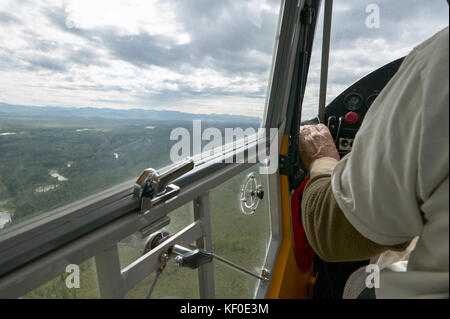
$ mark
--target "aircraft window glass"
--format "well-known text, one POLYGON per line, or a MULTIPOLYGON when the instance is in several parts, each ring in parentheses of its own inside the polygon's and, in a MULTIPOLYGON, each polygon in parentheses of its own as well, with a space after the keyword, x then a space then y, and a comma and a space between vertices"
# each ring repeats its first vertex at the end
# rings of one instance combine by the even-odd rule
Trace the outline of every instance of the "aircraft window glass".
MULTIPOLYGON (((267 186, 266 175, 259 175, 259 166, 256 165, 210 191, 210 206, 213 249, 214 253, 255 273, 260 274, 263 265, 271 234, 270 225, 269 202, 267 194, 259 202, 254 213, 246 216, 240 209, 240 191, 244 182, 250 174, 256 177, 257 183, 267 192, 267 186)), ((192 270, 181 267, 174 267, 174 261, 170 260, 157 283, 152 298, 175 296, 186 298, 199 298, 198 291, 198 275, 197 270, 192 270)), ((253 298, 258 285, 259 280, 237 271, 213 259, 214 266, 215 298, 253 298)), ((136 236, 131 236, 118 245, 122 268, 141 256, 143 244, 136 241, 136 236), (134 238, 134 248, 131 243, 134 238)), ((193 221, 192 202, 169 214, 172 223, 164 228, 172 235, 193 221)), ((155 275, 153 273, 127 293, 126 298, 142 298, 146 295, 155 275)))
MULTIPOLYGON (((190 269, 183 267, 179 267, 174 264, 173 260, 170 260, 167 264, 159 278, 151 295, 151 299, 166 298, 174 298, 199 299, 198 272, 196 269, 190 269)), ((141 299, 145 298, 152 284, 156 274, 154 272, 128 292, 125 297, 127 299, 141 299)))
POLYGON ((250 1, 218 1, 194 2, 171 0, 116 1, 7 1, 0 3, 0 153, 0 233, 21 222, 136 177, 147 167, 160 168, 171 163, 170 150, 175 141, 170 141, 170 133, 176 126, 192 130, 192 119, 201 119, 203 127, 258 127, 263 116, 266 92, 272 61, 280 4, 278 0, 250 1))
MULTIPOLYGON (((416 46, 439 31, 448 26, 448 5, 446 1, 429 1, 425 3, 419 0, 407 1, 363 1, 349 0, 347 1, 334 1, 333 8, 327 93, 327 104, 352 84, 367 74, 388 63, 407 54, 416 46)), ((305 94, 302 119, 307 120, 317 115, 319 95, 320 71, 320 63, 323 23, 323 4, 320 16, 320 22, 316 31, 315 44, 308 79, 308 87, 305 94)))
MULTIPOLYGON (((145 245, 145 237, 143 240, 141 234, 136 233, 129 236, 118 243, 119 251, 119 255, 120 263, 122 268, 127 266, 133 262, 141 256, 145 245)), ((194 222, 194 217, 192 201, 181 207, 169 213, 168 215, 170 218, 170 224, 164 227, 162 231, 167 231, 171 236, 184 228, 194 222)))
MULTIPOLYGON (((184 298, 199 298, 198 276, 196 270, 176 266, 172 257, 168 262, 162 274, 158 279, 154 290, 151 295, 151 298, 179 297, 184 298)), ((136 233, 118 243, 120 263, 122 268, 130 264, 140 257, 144 248, 145 240, 140 239, 136 233)), ((168 215, 170 218, 170 224, 164 227, 161 231, 166 231, 172 235, 186 227, 194 221, 193 204, 190 202, 185 205, 175 210, 168 215)), ((141 299, 146 297, 155 277, 155 272, 138 284, 126 294, 125 298, 130 299, 141 299)))
MULTIPOLYGON (((210 192, 212 235, 214 253, 257 274, 261 274, 263 264, 270 239, 271 228, 267 181, 267 175, 259 175, 259 165, 255 166, 234 177, 225 183, 215 188, 210 192), (254 174, 258 184, 262 185, 265 195, 256 208, 255 212, 250 215, 243 214, 240 207, 240 191, 249 174, 254 174)), ((259 280, 237 271, 217 261, 214 261, 215 292, 216 298, 253 298, 258 284, 259 280)), ((247 203, 250 204, 251 200, 247 198, 247 203)))
POLYGON ((73 276, 75 272, 73 268, 69 268, 67 272, 60 275, 28 293, 21 298, 26 299, 95 299, 100 298, 100 291, 98 286, 96 266, 94 258, 91 258, 79 265, 79 281, 73 276))

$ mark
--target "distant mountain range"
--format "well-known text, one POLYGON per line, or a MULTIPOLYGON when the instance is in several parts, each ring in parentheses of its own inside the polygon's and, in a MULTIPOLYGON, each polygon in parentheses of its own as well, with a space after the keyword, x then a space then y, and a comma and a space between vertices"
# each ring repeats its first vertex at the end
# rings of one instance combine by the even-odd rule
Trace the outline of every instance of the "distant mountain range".
POLYGON ((194 114, 177 111, 159 110, 151 110, 137 109, 121 110, 105 108, 81 107, 80 108, 72 107, 25 106, 24 106, 0 103, 0 117, 9 117, 14 116, 29 117, 54 116, 58 117, 81 118, 87 118, 98 117, 114 119, 147 119, 170 120, 193 120, 197 119, 219 121, 246 121, 251 122, 260 121, 260 118, 239 115, 221 114, 194 114))

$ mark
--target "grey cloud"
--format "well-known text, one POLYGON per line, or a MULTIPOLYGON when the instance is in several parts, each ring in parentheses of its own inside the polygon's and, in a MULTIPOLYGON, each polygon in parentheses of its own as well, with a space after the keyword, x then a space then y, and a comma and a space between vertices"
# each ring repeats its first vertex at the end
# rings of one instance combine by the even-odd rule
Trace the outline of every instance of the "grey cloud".
POLYGON ((21 23, 20 19, 13 15, 6 12, 1 12, 0 10, 0 24, 22 24, 22 21, 21 23))
POLYGON ((251 54, 251 50, 256 50, 271 55, 275 38, 274 31, 276 27, 277 18, 273 15, 262 12, 260 29, 244 17, 240 17, 235 7, 227 1, 203 1, 176 1, 177 15, 180 18, 178 22, 182 24, 191 37, 191 43, 180 45, 174 45, 172 39, 164 36, 154 36, 142 31, 139 35, 120 35, 120 30, 113 28, 108 28, 92 30, 81 30, 74 28, 67 28, 65 21, 68 13, 62 8, 47 9, 43 12, 49 21, 56 25, 60 30, 77 35, 92 42, 96 46, 100 45, 106 48, 116 57, 137 66, 155 65, 180 71, 181 66, 204 67, 230 74, 263 73, 267 71, 271 61, 263 62, 257 61, 251 54))
POLYGON ((78 90, 85 91, 90 90, 94 91, 111 92, 127 92, 127 90, 122 87, 114 85, 93 84, 91 85, 72 85, 74 86, 67 85, 63 85, 51 86, 58 89, 59 89, 75 91, 78 90))
MULTIPOLYGON (((25 68, 30 71, 35 71, 40 69, 44 69, 56 72, 65 72, 75 65, 87 66, 91 65, 108 66, 103 57, 96 54, 92 48, 88 47, 77 49, 72 49, 71 47, 55 41, 46 39, 44 35, 39 33, 39 30, 28 29, 23 31, 21 35, 28 45, 27 49, 28 53, 24 56, 20 56, 16 53, 6 48, 1 48, 9 58, 9 64, 12 64, 14 68, 19 69, 25 68), (57 51, 62 52, 57 59, 51 57, 57 51)), ((84 34, 81 31, 68 29, 65 25, 65 12, 64 8, 52 8, 41 11, 51 24, 56 25, 60 28, 65 28, 67 32, 84 34)), ((11 15, 0 11, 0 22, 11 15)))
MULTIPOLYGON (((394 1, 390 0, 366 1, 358 1, 351 1, 351 9, 347 11, 337 11, 333 16, 333 29, 332 33, 334 49, 345 49, 351 47, 352 42, 361 39, 374 39, 381 38, 389 42, 414 46, 417 38, 421 32, 425 32, 429 29, 433 29, 437 25, 443 25, 448 24, 448 4, 444 1, 427 1, 425 5, 422 0, 394 1), (365 11, 367 5, 372 3, 378 5, 380 16, 380 28, 367 28, 365 24, 366 19, 369 14, 365 11)), ((337 1, 336 5, 340 5, 337 1)))
POLYGON ((64 61, 54 59, 44 56, 34 56, 27 59, 26 60, 29 64, 28 70, 45 69, 53 71, 62 72, 63 72, 67 71, 67 67, 64 61))
POLYGON ((66 23, 67 13, 64 7, 50 7, 52 8, 45 7, 47 8, 42 8, 40 11, 43 16, 47 18, 48 22, 56 26, 61 30, 72 33, 81 33, 79 29, 73 28, 67 28, 66 23))
MULTIPOLYGON (((401 48, 405 55, 418 44, 448 24, 448 6, 446 1, 440 0, 424 2, 419 0, 395 1, 386 0, 370 1, 351 0, 343 2, 335 1, 332 24, 330 60, 328 82, 329 87, 350 85, 375 69, 401 56, 392 56, 388 57, 383 53, 375 51, 379 49, 379 43, 374 40, 383 40, 389 45, 388 50, 401 48), (365 8, 369 4, 377 4, 380 10, 380 29, 370 29, 366 27, 365 22, 368 15, 365 8), (346 5, 350 5, 347 10, 346 5)), ((312 63, 320 65, 320 48, 322 40, 322 27, 320 23, 316 35, 312 63)), ((319 74, 308 77, 308 83, 319 84, 319 74)), ((322 22, 323 16, 323 10, 319 18, 322 22)))
POLYGON ((32 70, 45 69, 57 72, 66 72, 75 65, 81 65, 85 66, 92 65, 109 66, 106 62, 102 61, 100 57, 96 55, 93 51, 87 50, 77 50, 73 51, 69 50, 63 50, 64 53, 59 58, 55 58, 45 55, 46 52, 52 52, 45 50, 36 50, 39 46, 35 48, 35 52, 26 56, 20 59, 28 64, 28 70, 32 70))
MULTIPOLYGON (((210 88, 206 90, 198 91, 186 86, 182 86, 177 91, 164 89, 153 93, 150 89, 148 93, 142 92, 138 93, 134 96, 148 105, 176 105, 180 100, 189 99, 203 99, 207 100, 212 97, 236 97, 236 92, 227 91, 222 88, 210 88)), ((243 98, 264 99, 266 91, 259 91, 261 92, 247 93, 241 92, 237 94, 243 98)))
POLYGON ((21 35, 27 43, 29 49, 39 51, 39 54, 45 54, 53 52, 59 49, 61 45, 57 41, 49 40, 45 38, 38 32, 39 30, 28 29, 21 34, 21 35))
MULTIPOLYGON (((207 57, 210 62, 206 66, 237 74, 245 74, 246 72, 257 73, 265 72, 270 64, 270 61, 258 62, 249 54, 253 50, 272 55, 276 29, 277 17, 266 12, 262 12, 261 19, 261 28, 255 25, 251 21, 241 14, 236 7, 232 5, 232 1, 212 1, 215 5, 206 10, 199 9, 195 6, 190 7, 190 2, 184 1, 179 1, 178 12, 182 22, 186 27, 192 39, 189 52, 197 59, 202 60, 201 58, 207 57), (189 14, 184 14, 184 12, 189 12, 189 14)), ((195 5, 202 5, 200 2, 195 5)))
POLYGON ((128 101, 123 101, 116 99, 104 99, 100 98, 98 99, 90 99, 90 101, 95 102, 107 103, 114 104, 121 104, 119 105, 132 104, 128 101))
MULTIPOLYGON (((134 65, 141 67, 148 65, 154 65, 171 69, 177 71, 182 71, 182 67, 208 68, 229 74, 261 73, 266 71, 271 61, 261 62, 254 59, 249 51, 244 48, 237 50, 224 46, 213 36, 194 40, 187 44, 173 46, 169 48, 164 47, 164 43, 169 43, 170 39, 160 36, 154 36, 144 33, 134 36, 119 36, 113 32, 109 32, 101 37, 103 43, 110 51, 113 55, 134 65)), ((236 38, 236 42, 242 41, 236 38)))
POLYGON ((9 65, 13 63, 12 59, 11 58, 11 51, 9 50, 5 50, 1 48, 0 49, 0 63, 3 63, 5 65, 9 65))
MULTIPOLYGON (((186 44, 176 45, 171 38, 159 35, 152 35, 144 31, 136 35, 122 35, 119 29, 113 27, 88 30, 67 27, 66 23, 67 13, 64 7, 46 9, 42 12, 49 22, 60 30, 80 37, 88 41, 92 47, 106 49, 111 56, 142 68, 152 65, 170 69, 183 74, 189 74, 195 69, 200 68, 213 70, 227 76, 234 77, 239 76, 246 77, 251 76, 264 84, 267 83, 271 64, 277 19, 276 13, 261 12, 260 25, 256 25, 240 13, 232 1, 222 1, 201 0, 199 1, 175 1, 177 20, 190 36, 191 41, 186 44), (253 55, 253 50, 267 55, 267 61, 262 61, 253 55)), ((142 93, 136 97, 145 101, 163 101, 169 99, 174 101, 178 98, 205 98, 211 96, 230 96, 238 94, 250 98, 264 98, 266 93, 264 86, 257 92, 233 92, 227 87, 206 88, 199 91, 181 81, 169 81, 168 85, 175 84, 179 91, 166 89, 149 89, 148 93, 142 93)), ((69 68, 75 64, 84 65, 101 64, 103 60, 87 47, 79 51, 64 50, 65 65, 69 68)), ((111 87, 105 88, 98 84, 91 87, 76 87, 77 90, 89 89, 101 91, 113 91, 111 87)), ((52 66, 47 63, 39 66, 48 68, 52 66)), ((45 46, 45 43, 36 43, 35 46, 45 46)))
POLYGON ((138 35, 128 36, 120 36, 114 29, 95 34, 100 36, 103 45, 107 47, 113 55, 134 65, 138 66, 153 65, 172 68, 180 65, 180 63, 189 61, 189 57, 183 47, 185 46, 179 46, 167 49, 163 47, 163 43, 171 43, 168 38, 161 36, 152 36, 146 33, 142 33, 138 35))
POLYGON ((31 47, 34 49, 44 53, 49 53, 53 52, 59 48, 59 44, 53 41, 42 40, 38 40, 34 39, 29 42, 31 47))
MULTIPOLYGON (((29 68, 36 69, 41 68, 58 72, 68 71, 74 66, 79 65, 83 66, 96 65, 105 66, 105 55, 96 52, 97 48, 107 51, 109 56, 129 63, 143 69, 152 65, 163 67, 186 75, 198 68, 210 69, 230 77, 256 78, 259 83, 266 84, 268 79, 278 17, 274 14, 263 11, 258 24, 253 23, 236 4, 236 0, 171 0, 175 4, 177 21, 190 36, 192 42, 178 45, 169 37, 151 35, 151 30, 143 30, 137 35, 123 35, 119 29, 112 27, 87 30, 66 27, 67 12, 64 7, 42 9, 43 16, 53 26, 69 34, 78 36, 89 43, 82 49, 75 50, 41 38, 34 34, 37 30, 28 30, 28 42, 31 50, 37 51, 39 55, 27 55, 29 68), (57 51, 61 52, 60 59, 56 60, 46 57, 45 54, 57 51), (251 51, 268 55, 267 61, 260 61, 251 51)), ((343 3, 351 5, 349 11, 336 11, 333 17, 332 42, 332 50, 340 50, 340 59, 354 69, 340 74, 329 72, 329 82, 333 85, 349 85, 365 74, 368 69, 373 68, 373 61, 369 61, 367 56, 345 58, 346 53, 360 49, 357 44, 357 39, 384 39, 389 43, 412 48, 415 33, 425 31, 447 21, 437 14, 449 8, 444 0, 428 1, 426 5, 420 0, 394 1, 382 0, 370 1, 350 0, 343 3), (381 22, 381 29, 369 29, 365 27, 366 7, 368 3, 376 3, 380 6, 381 22)), ((165 83, 177 86, 177 90, 161 89, 156 90, 149 87, 133 97, 154 103, 175 103, 181 98, 206 98, 212 96, 237 96, 259 98, 265 97, 265 87, 256 92, 231 92, 230 88, 224 86, 205 89, 200 91, 181 81, 173 80, 165 83)), ((96 85, 72 87, 68 80, 61 87, 80 90, 121 91, 121 87, 96 85)), ((0 23, 19 23, 19 18, 0 13, 0 23)), ((309 78, 309 83, 318 83, 318 76, 309 78)), ((316 42, 321 42, 321 31, 317 30, 316 42)), ((334 5, 337 9, 343 2, 335 1, 334 5)), ((320 51, 314 51, 318 58, 320 62, 320 51)), ((278 4, 278 0, 270 2, 278 4)), ((373 56, 377 52, 368 54, 373 56)))
MULTIPOLYGON (((346 73, 338 74, 340 73, 333 73, 329 75, 328 79, 328 83, 334 85, 350 85, 354 83, 370 72, 357 72, 359 73, 354 73, 350 74, 346 73)), ((310 84, 319 85, 320 83, 320 76, 316 77, 309 77, 307 83, 310 84)), ((372 71, 374 70, 369 70, 372 71)))
POLYGON ((91 49, 83 48, 84 49, 71 50, 67 49, 66 52, 66 58, 69 62, 77 64, 86 66, 93 65, 104 66, 108 66, 109 64, 102 60, 102 58, 92 50, 91 49))

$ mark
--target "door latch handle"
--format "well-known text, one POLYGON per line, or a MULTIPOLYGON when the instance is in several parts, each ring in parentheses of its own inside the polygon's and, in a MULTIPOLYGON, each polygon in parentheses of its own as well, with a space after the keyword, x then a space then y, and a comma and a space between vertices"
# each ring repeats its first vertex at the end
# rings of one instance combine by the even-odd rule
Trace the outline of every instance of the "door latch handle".
POLYGON ((245 268, 230 261, 211 252, 198 248, 191 249, 191 248, 179 245, 176 244, 169 249, 169 255, 176 255, 175 260, 175 264, 181 267, 187 267, 193 269, 195 269, 202 265, 210 262, 214 259, 222 263, 227 265, 236 270, 256 278, 264 282, 268 281, 270 276, 268 270, 263 269, 261 275, 260 275, 248 270, 245 268))
POLYGON ((187 159, 177 164, 162 174, 158 173, 155 169, 151 168, 144 170, 137 180, 134 186, 133 193, 134 197, 138 199, 140 202, 141 213, 144 213, 153 207, 161 204, 175 197, 179 193, 180 189, 179 187, 171 182, 194 168, 194 162, 192 158, 187 158, 187 159))

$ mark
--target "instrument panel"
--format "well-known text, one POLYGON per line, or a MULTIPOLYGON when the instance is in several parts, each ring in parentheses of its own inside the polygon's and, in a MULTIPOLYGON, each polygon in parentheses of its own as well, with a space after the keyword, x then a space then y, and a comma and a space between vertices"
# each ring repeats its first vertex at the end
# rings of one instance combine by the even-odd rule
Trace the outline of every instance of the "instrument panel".
POLYGON ((400 58, 374 71, 358 81, 335 98, 325 109, 325 118, 324 122, 328 127, 335 141, 336 146, 341 156, 345 156, 352 149, 355 136, 362 123, 366 114, 381 91, 398 70, 404 58, 400 58))

